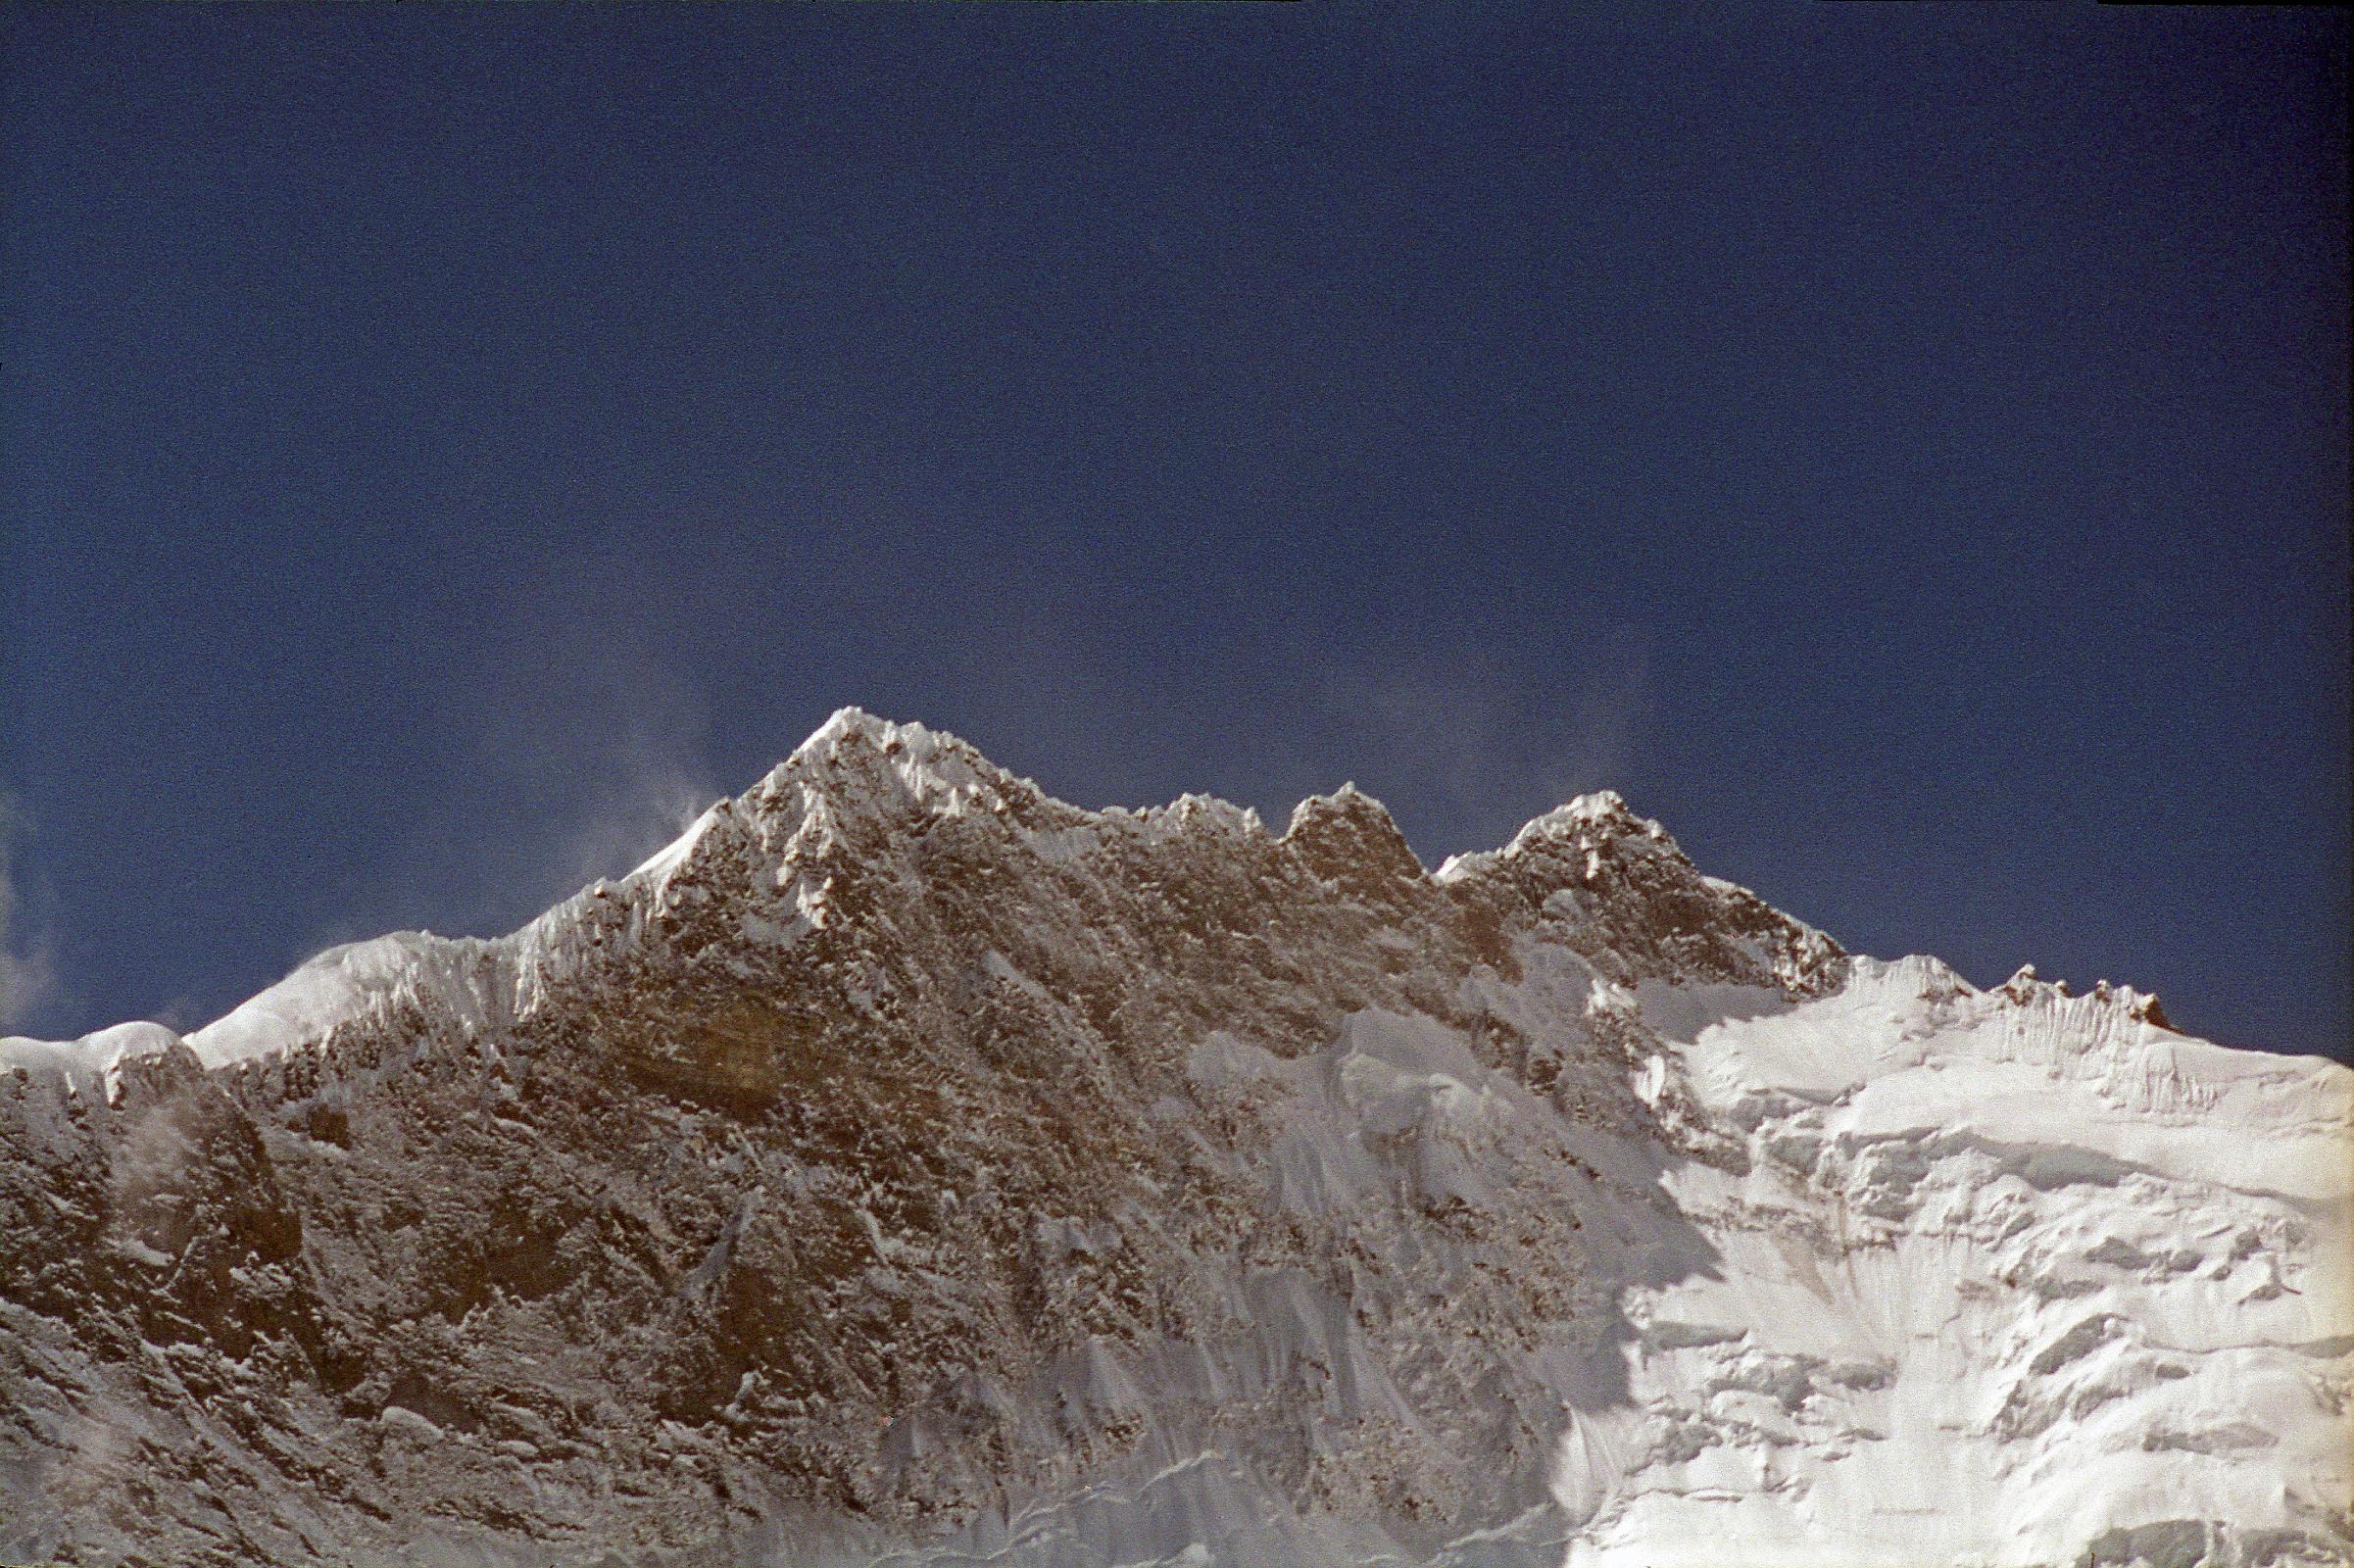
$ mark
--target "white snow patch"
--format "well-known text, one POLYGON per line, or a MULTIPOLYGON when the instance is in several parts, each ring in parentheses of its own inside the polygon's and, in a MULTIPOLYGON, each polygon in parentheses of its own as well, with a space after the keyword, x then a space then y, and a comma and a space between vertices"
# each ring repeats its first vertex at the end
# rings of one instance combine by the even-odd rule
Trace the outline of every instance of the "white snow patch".
POLYGON ((162 1024, 141 1021, 122 1023, 70 1041, 55 1042, 18 1036, 0 1037, 0 1072, 18 1068, 32 1078, 60 1081, 70 1093, 112 1099, 124 1062, 160 1055, 183 1044, 182 1037, 162 1024))

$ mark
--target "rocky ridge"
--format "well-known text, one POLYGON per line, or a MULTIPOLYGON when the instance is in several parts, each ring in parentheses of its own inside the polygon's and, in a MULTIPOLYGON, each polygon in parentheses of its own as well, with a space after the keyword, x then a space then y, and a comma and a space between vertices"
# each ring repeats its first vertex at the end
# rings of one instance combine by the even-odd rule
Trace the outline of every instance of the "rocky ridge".
POLYGON ((1841 1476, 1956 1452, 1986 1471, 1950 1525, 1953 1561, 2060 1562, 2196 1538, 2215 1561, 2341 1561, 2350 1490, 2317 1453, 2346 1407, 2344 1350, 2313 1326, 2344 1315, 2343 1184, 2312 1163, 2347 1095, 2343 1068, 2246 1059, 2180 1039, 2131 991, 2065 999, 2029 975, 1983 994, 1925 959, 1881 966, 1693 866, 1665 832, 1605 792, 1538 818, 1505 848, 1425 871, 1379 804, 1351 788, 1302 803, 1281 834, 1221 801, 1092 812, 1057 802, 953 738, 845 710, 750 792, 716 805, 662 855, 495 941, 403 934, 332 952, 193 1036, 134 1025, 75 1043, 0 1045, 0 1560, 91 1563, 1545 1563, 1641 1559, 1740 1527, 1795 1562, 1889 1540, 1841 1476), (1965 1059, 1991 1091, 2026 1073, 2115 1113, 2107 1144, 2040 1123, 2014 1148, 1927 1088, 1965 1059), (2123 1443, 2133 1513, 2043 1518, 2036 1476, 2123 1443), (2272 1136, 2277 1181, 2242 1192, 2186 1157, 2205 1117, 2226 1144, 2272 1136), (1907 1336, 1964 1322, 1988 1348, 1938 1362, 1907 1336), (2262 1515, 2168 1513, 2188 1474, 2219 1500, 2262 1515), (1923 1414, 1913 1391, 1966 1385, 1983 1397, 1923 1414), (2295 1465, 2245 1436, 2287 1423, 2295 1465), (2085 1217, 2130 1196, 2148 1225, 2085 1217))

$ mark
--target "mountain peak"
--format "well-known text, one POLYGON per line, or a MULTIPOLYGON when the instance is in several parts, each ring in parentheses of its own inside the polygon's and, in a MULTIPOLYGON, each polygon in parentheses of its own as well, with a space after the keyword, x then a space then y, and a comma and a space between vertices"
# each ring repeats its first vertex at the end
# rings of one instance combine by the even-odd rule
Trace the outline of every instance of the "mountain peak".
POLYGON ((838 710, 744 797, 763 818, 857 815, 915 808, 955 814, 975 806, 993 808, 1033 806, 1048 799, 1036 783, 998 766, 966 740, 917 723, 891 722, 853 705, 838 710))
POLYGON ((1386 883, 1421 880, 1425 870, 1385 806, 1349 781, 1329 795, 1310 796, 1296 806, 1283 839, 1299 851, 1311 870, 1328 882, 1336 882, 1362 893, 1376 892, 1386 883))
POLYGON ((971 749, 956 737, 930 729, 920 723, 892 721, 874 714, 853 704, 838 709, 790 754, 793 758, 828 756, 853 736, 882 750, 896 745, 927 755, 945 745, 971 749))
POLYGON ((1673 846, 1674 841, 1658 821, 1637 814, 1615 788, 1584 793, 1524 824, 1506 852, 1540 840, 1565 838, 1600 839, 1635 836, 1673 846))
POLYGON ((949 785, 967 784, 984 775, 997 779, 1010 777, 968 743, 954 735, 917 723, 887 720, 852 705, 838 710, 771 771, 769 778, 806 778, 850 767, 872 766, 879 760, 912 786, 925 774, 954 774, 949 785))
POLYGON ((1659 822, 1635 813, 1618 790, 1604 789, 1581 794, 1525 823, 1502 849, 1450 855, 1435 874, 1443 883, 1491 872, 1505 863, 1525 859, 1552 861, 1567 856, 1585 855, 1590 870, 1597 864, 1594 853, 1622 840, 1656 846, 1678 859, 1685 859, 1679 846, 1659 822))

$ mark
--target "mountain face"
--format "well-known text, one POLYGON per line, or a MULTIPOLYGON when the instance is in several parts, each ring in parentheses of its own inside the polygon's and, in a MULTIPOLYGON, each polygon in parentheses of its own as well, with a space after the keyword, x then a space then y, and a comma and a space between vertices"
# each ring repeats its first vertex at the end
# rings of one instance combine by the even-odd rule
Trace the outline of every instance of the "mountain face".
POLYGON ((1351 788, 1302 803, 1282 834, 1220 801, 1095 813, 1054 801, 953 738, 845 710, 747 795, 715 806, 670 850, 495 942, 403 934, 332 951, 203 1031, 131 1024, 73 1043, 0 1042, 0 1562, 181 1565, 1261 1565, 2342 1564, 2351 1545, 2349 1071, 2188 1041, 2131 989, 2073 996, 2028 972, 1982 993, 1931 958, 1874 961, 1694 867, 1661 828, 1598 794, 1532 821, 1507 848, 1424 871, 1382 808, 1351 788))

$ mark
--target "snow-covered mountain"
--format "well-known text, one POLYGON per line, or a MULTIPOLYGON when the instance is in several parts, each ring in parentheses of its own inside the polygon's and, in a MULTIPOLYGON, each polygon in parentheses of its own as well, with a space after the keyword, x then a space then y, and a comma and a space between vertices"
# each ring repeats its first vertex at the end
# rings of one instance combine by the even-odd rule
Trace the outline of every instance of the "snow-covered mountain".
POLYGON ((641 867, 493 942, 406 933, 333 951, 194 1035, 134 1023, 71 1043, 0 1042, 0 1563, 1202 1566, 2345 1563, 2354 1535, 2350 1072, 2328 1061, 2234 1053, 2174 1034, 2151 998, 2018 978, 1982 993, 1933 959, 1870 960, 1692 865, 1663 830, 1602 793, 1532 821, 1507 848, 1424 870, 1378 804, 1352 789, 1303 802, 1282 833, 1221 801, 1095 812, 1063 805, 951 737, 844 710, 774 771, 641 867))

